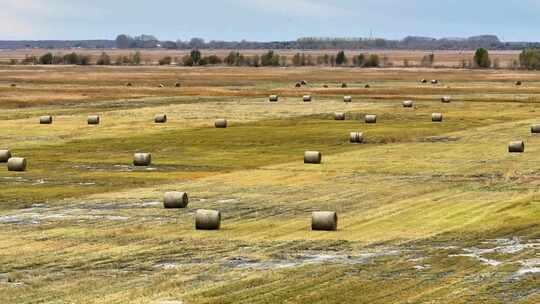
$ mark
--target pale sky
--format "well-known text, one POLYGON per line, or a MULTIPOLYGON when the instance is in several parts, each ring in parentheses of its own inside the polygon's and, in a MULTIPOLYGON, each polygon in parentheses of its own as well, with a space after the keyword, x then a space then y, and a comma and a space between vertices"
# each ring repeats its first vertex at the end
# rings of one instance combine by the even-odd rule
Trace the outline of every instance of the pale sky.
POLYGON ((209 40, 252 40, 259 41, 294 40, 300 37, 369 37, 371 29, 376 37, 398 39, 410 35, 441 37, 463 37, 481 34, 495 34, 505 41, 540 41, 540 0, 336 0, 332 1, 312 0, 207 0, 203 1, 169 0, 156 0, 152 1, 132 0, 0 0, 0 40, 49 39, 114 39, 117 34, 124 33, 132 35, 152 34, 162 40, 188 39, 192 37, 199 37, 209 40))

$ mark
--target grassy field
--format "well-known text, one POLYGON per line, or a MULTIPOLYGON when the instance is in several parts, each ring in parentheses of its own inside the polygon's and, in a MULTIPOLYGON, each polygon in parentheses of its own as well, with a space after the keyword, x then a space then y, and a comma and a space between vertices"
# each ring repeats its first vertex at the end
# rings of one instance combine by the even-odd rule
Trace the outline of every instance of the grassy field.
POLYGON ((0 303, 144 303, 167 304, 192 303, 539 303, 540 295, 540 138, 530 133, 530 125, 537 122, 540 100, 540 74, 531 72, 428 69, 299 69, 111 67, 0 67, 0 149, 6 147, 29 161, 28 172, 8 172, 4 164, 0 164, 0 303), (195 231, 192 214, 198 209, 218 209, 223 214, 221 231, 195 231), (340 224, 336 232, 311 232, 311 211, 338 211, 340 224), (163 193, 173 190, 189 192, 190 206, 183 210, 164 210, 162 204, 163 193), (153 165, 145 169, 130 166, 135 152, 152 152, 153 165), (303 152, 315 149, 323 153, 322 165, 303 165, 303 152), (511 140, 525 140, 526 150, 524 154, 509 154, 506 147, 511 140), (354 131, 363 131, 366 142, 360 145, 349 144, 347 135, 354 131), (216 118, 228 118, 230 127, 225 130, 212 127, 216 118), (88 114, 101 114, 101 126, 86 125, 88 114), (152 123, 157 113, 168 113, 169 123, 162 125, 152 123), (39 115, 54 115, 54 125, 39 125, 39 115), (369 125, 362 121, 364 114, 378 114, 378 123, 369 125), (432 112, 444 112, 444 123, 431 123, 432 112), (333 112, 346 112, 347 121, 334 121, 333 112), (419 84, 421 78, 442 80, 439 85, 419 84), (266 101, 270 93, 282 96, 277 104, 266 101), (402 108, 402 100, 415 100, 414 108, 402 108), (442 95, 452 95, 452 104, 439 102, 442 95), (306 79, 309 85, 298 90, 293 84, 306 79), (313 103, 302 103, 303 94, 312 94, 313 103), (353 103, 343 103, 343 95, 353 95, 353 103), (513 85, 517 79, 525 82, 520 87, 513 85))

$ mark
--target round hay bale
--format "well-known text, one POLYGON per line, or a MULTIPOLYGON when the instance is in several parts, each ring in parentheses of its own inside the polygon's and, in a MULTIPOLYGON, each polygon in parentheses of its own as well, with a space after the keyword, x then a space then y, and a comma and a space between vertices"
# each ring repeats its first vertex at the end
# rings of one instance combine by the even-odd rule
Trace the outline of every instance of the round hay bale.
POLYGON ((126 87, 132 87, 133 86, 131 82, 127 82, 129 83, 126 83, 126 87))
POLYGON ((87 121, 89 125, 96 125, 100 124, 100 116, 98 115, 90 115, 89 117, 88 115, 87 121))
POLYGON ((350 135, 350 143, 363 143, 364 138, 363 137, 363 133, 359 132, 351 132, 350 135))
POLYGON ((341 86, 341 88, 347 88, 347 84, 346 83, 342 83, 341 86))
POLYGON ((279 98, 279 96, 277 95, 270 95, 269 97, 269 101, 272 102, 278 102, 279 98))
POLYGON ((221 222, 221 212, 214 210, 203 210, 201 209, 196 211, 195 218, 195 226, 197 230, 219 230, 221 222))
POLYGON ((414 104, 413 101, 409 100, 405 100, 407 101, 403 101, 402 104, 404 108, 412 108, 414 104))
POLYGON ((531 126, 531 133, 538 134, 536 133, 540 133, 540 124, 535 124, 531 126))
POLYGON ((312 230, 317 231, 337 231, 338 217, 336 212, 313 212, 312 217, 312 230))
POLYGON ((523 141, 512 141, 514 142, 510 142, 508 147, 509 151, 509 153, 523 153, 525 149, 525 146, 523 141))
POLYGON ((515 84, 517 86, 521 86, 522 85, 522 81, 516 81, 515 84))
POLYGON ((228 124, 227 120, 225 119, 219 119, 215 121, 215 128, 227 128, 228 124))
POLYGON ((163 88, 166 86, 163 84, 159 84, 158 86, 159 88, 163 88))
POLYGON ((50 115, 44 115, 46 116, 41 116, 40 119, 40 124, 52 124, 53 122, 53 117, 50 115))
POLYGON ((173 209, 186 208, 189 202, 189 199, 187 193, 183 192, 166 192, 164 196, 164 208, 169 209, 173 209))
POLYGON ((13 83, 12 85, 11 83, 11 87, 16 87, 17 85, 13 83))
POLYGON ((372 124, 376 123, 377 121, 377 115, 369 114, 365 116, 365 123, 372 124))
POLYGON ((323 88, 328 88, 328 85, 325 84, 324 86, 323 84, 323 88))
POLYGON ((306 102, 311 102, 312 100, 312 99, 311 95, 304 95, 303 97, 303 101, 306 102))
POLYGON ((150 166, 152 158, 150 153, 135 153, 134 156, 133 165, 136 166, 150 166))
POLYGON ((352 96, 344 96, 344 102, 348 103, 352 102, 352 96))
POLYGON ((12 157, 8 159, 7 165, 8 171, 12 171, 21 172, 26 171, 27 163, 26 158, 12 157))
POLYGON ((5 150, 0 150, 0 163, 6 163, 12 156, 11 151, 7 149, 3 149, 5 150))
POLYGON ((159 114, 157 115, 156 115, 154 120, 156 124, 157 123, 166 123, 167 121, 167 115, 165 114, 159 114))
POLYGON ((338 121, 344 121, 346 118, 344 113, 340 112, 335 112, 334 115, 334 119, 338 121))
POLYGON ((434 80, 431 80, 431 84, 438 84, 439 82, 440 81, 436 79, 432 79, 434 80))
POLYGON ((368 85, 367 83, 364 87, 364 88, 369 89, 370 87, 369 83, 368 85))
POLYGON ((303 80, 299 83, 301 83, 301 85, 307 85, 307 81, 303 80))
POLYGON ((177 82, 175 83, 175 87, 178 87, 176 88, 181 87, 181 83, 180 82, 177 82))
POLYGON ((443 120, 443 114, 441 113, 432 113, 432 122, 442 122, 443 120))
POLYGON ((425 79, 421 79, 420 82, 425 84, 425 83, 429 82, 425 79))
POLYGON ((447 96, 443 96, 442 98, 441 96, 441 102, 446 103, 450 103, 451 101, 451 97, 447 96))
POLYGON ((296 83, 295 86, 296 88, 300 88, 302 86, 301 83, 296 83))
POLYGON ((316 151, 306 151, 304 155, 304 163, 307 164, 321 164, 322 160, 322 155, 320 152, 316 151))

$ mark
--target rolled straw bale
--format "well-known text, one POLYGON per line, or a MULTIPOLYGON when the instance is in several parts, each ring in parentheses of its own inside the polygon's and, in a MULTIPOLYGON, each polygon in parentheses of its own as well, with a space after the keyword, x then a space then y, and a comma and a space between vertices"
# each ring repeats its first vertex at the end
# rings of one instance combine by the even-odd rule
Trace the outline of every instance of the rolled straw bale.
POLYGON ((220 230, 221 214, 219 211, 213 210, 201 210, 196 210, 195 219, 195 225, 197 230, 220 230))
POLYGON ((531 126, 531 133, 540 133, 540 124, 535 124, 531 126))
POLYGON ((181 83, 180 82, 176 82, 175 85, 175 87, 181 87, 181 83))
POLYGON ((371 86, 368 84, 367 83, 364 87, 364 88, 369 89, 371 86))
POLYGON ((7 165, 8 171, 17 171, 19 172, 26 171, 27 163, 26 159, 24 158, 17 157, 13 157, 8 159, 7 165))
POLYGON ((338 217, 336 212, 313 212, 312 217, 312 230, 319 231, 337 231, 338 217))
POLYGON ((40 119, 40 124, 52 124, 53 120, 53 117, 50 115, 44 115, 46 116, 41 116, 40 119))
POLYGON ((89 125, 96 125, 100 124, 100 116, 98 115, 90 115, 89 117, 88 115, 87 121, 89 125))
POLYGON ((432 122, 442 122, 443 120, 443 114, 441 113, 432 113, 432 122))
POLYGON ((303 80, 299 83, 301 83, 301 85, 307 85, 307 81, 303 80))
POLYGON ((377 121, 377 115, 370 114, 365 116, 365 123, 372 124, 376 123, 377 121))
POLYGON ((136 166, 150 166, 151 164, 151 160, 152 158, 150 153, 135 153, 134 156, 133 165, 136 166))
POLYGON ((350 135, 350 142, 353 143, 362 143, 364 139, 363 138, 363 133, 359 132, 351 132, 350 135))
POLYGON ((348 103, 352 102, 352 96, 344 96, 344 102, 348 103))
POLYGON ((311 102, 312 100, 312 99, 311 95, 307 95, 303 96, 303 101, 306 102, 311 102))
POLYGON ((516 81, 515 84, 517 86, 521 86, 522 85, 522 81, 516 81))
POLYGON ((451 97, 447 96, 443 96, 442 98, 441 96, 441 102, 446 103, 450 103, 451 101, 451 97))
POLYGON ((432 82, 430 83, 434 84, 438 84, 439 82, 439 80, 435 79, 430 81, 432 82))
POLYGON ((156 115, 154 120, 156 124, 157 123, 166 123, 167 121, 167 115, 165 114, 159 114, 157 115, 156 115))
POLYGON ((346 83, 342 83, 341 86, 341 88, 347 88, 347 84, 346 83))
POLYGON ((341 112, 338 112, 334 113, 334 119, 338 121, 342 121, 345 120, 345 114, 341 112))
POLYGON ((4 150, 0 150, 0 163, 6 163, 12 156, 11 151, 7 149, 2 149, 4 150))
POLYGON ((164 196, 164 208, 168 209, 179 208, 186 208, 189 202, 189 199, 187 193, 183 192, 166 192, 164 196))
POLYGON ((302 86, 301 83, 296 83, 295 86, 296 88, 300 88, 302 86))
POLYGON ((523 141, 512 141, 514 142, 510 142, 508 147, 509 151, 509 153, 523 153, 525 149, 525 146, 523 141))
POLYGON ((228 124, 227 120, 225 119, 219 119, 215 121, 215 128, 227 128, 228 124))
POLYGON ((277 95, 270 95, 269 97, 269 101, 272 102, 278 102, 279 98, 279 96, 277 95))
POLYGON ((316 151, 306 151, 304 155, 304 163, 307 164, 320 164, 322 160, 322 155, 320 152, 316 151))
POLYGON ((409 100, 404 101, 402 103, 403 107, 408 108, 412 108, 414 104, 413 101, 409 100))

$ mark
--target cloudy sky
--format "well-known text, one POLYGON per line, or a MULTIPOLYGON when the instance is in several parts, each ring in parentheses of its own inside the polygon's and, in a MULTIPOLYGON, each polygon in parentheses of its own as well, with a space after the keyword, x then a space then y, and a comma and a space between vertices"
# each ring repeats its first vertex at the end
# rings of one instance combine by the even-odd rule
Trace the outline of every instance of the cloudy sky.
POLYGON ((200 37, 210 40, 255 40, 259 41, 290 40, 300 37, 369 37, 371 29, 376 37, 391 38, 402 38, 408 35, 419 35, 437 37, 457 37, 484 34, 496 34, 506 41, 540 41, 540 35, 538 17, 540 13, 540 0, 332 0, 208 0, 204 1, 182 0, 11 0, 0 0, 0 40, 45 39, 78 39, 115 38, 118 33, 136 34, 152 34, 163 40, 188 39, 192 37, 200 37))

